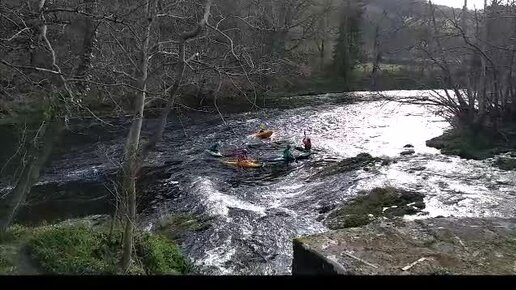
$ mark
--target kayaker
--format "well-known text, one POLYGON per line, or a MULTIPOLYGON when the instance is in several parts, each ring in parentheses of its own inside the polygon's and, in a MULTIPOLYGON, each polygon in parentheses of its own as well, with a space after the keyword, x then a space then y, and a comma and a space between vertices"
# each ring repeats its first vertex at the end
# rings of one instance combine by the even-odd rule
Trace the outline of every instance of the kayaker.
POLYGON ((209 150, 210 151, 217 153, 221 152, 220 151, 220 147, 221 145, 219 141, 217 142, 210 147, 209 150))
POLYGON ((285 162, 289 163, 293 161, 297 161, 292 152, 291 151, 291 146, 289 143, 286 148, 285 150, 284 148, 283 154, 282 156, 285 162))
POLYGON ((259 129, 258 133, 262 133, 265 132, 266 128, 266 125, 265 124, 261 124, 260 127, 260 131, 259 129))
POLYGON ((248 155, 248 151, 247 149, 244 149, 240 150, 237 154, 237 162, 240 162, 245 161, 249 159, 248 155))
POLYGON ((306 151, 310 151, 312 149, 312 145, 311 140, 310 138, 306 136, 306 133, 305 135, 302 142, 303 142, 305 152, 306 151))

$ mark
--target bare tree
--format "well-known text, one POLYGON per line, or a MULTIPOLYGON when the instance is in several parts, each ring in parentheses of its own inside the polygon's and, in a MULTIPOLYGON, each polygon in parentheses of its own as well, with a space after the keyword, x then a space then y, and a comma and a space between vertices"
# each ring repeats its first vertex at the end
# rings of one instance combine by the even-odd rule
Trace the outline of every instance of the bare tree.
POLYGON ((492 0, 489 4, 486 0, 484 11, 474 11, 474 16, 465 7, 459 17, 454 13, 450 18, 442 14, 438 21, 436 15, 440 11, 429 1, 430 31, 429 38, 425 39, 419 47, 433 64, 441 70, 441 76, 444 92, 440 93, 436 92, 433 97, 426 99, 427 102, 442 107, 448 114, 451 123, 458 128, 473 132, 502 133, 503 126, 513 118, 515 97, 514 84, 514 53, 515 37, 505 37, 513 34, 514 20, 516 16, 516 7, 512 0, 504 2, 496 0, 492 0), (469 31, 468 27, 476 27, 469 31))

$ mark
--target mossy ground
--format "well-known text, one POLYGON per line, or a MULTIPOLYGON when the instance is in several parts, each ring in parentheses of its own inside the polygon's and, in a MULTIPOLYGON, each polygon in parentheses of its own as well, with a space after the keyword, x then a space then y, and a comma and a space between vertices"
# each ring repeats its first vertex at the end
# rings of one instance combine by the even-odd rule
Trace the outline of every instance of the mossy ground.
POLYGON ((409 192, 390 187, 376 188, 368 192, 362 192, 359 196, 349 203, 331 212, 325 222, 328 227, 332 229, 337 229, 362 226, 368 224, 378 217, 382 217, 391 218, 401 216, 408 214, 415 214, 425 207, 423 200, 424 196, 418 193, 409 192))
MULTIPOLYGON (((27 255, 38 273, 49 274, 103 274, 108 275, 117 273, 121 254, 121 231, 115 229, 111 236, 106 227, 96 227, 85 224, 70 224, 64 224, 31 228, 14 226, 0 239, 0 274, 25 274, 23 267, 19 262, 23 255, 27 255)), ((171 240, 163 236, 146 233, 138 233, 135 242, 135 254, 133 258, 134 262, 129 272, 131 274, 185 274, 191 271, 191 265, 182 255, 177 245, 171 240)))

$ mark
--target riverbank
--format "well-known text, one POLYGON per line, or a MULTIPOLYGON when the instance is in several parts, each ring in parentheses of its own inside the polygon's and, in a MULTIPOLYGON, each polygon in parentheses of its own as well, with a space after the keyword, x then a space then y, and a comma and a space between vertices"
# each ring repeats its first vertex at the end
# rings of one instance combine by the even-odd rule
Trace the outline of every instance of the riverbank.
MULTIPOLYGON (((111 230, 108 216, 91 216, 86 218, 69 220, 56 224, 36 227, 12 226, 4 236, 0 237, 0 275, 51 274, 94 275, 117 274, 121 253, 121 231, 115 228, 111 230)), ((129 271, 131 275, 187 274, 192 271, 192 266, 182 254, 174 241, 162 235, 140 232, 136 236, 134 261, 129 271)))
POLYGON ((442 135, 426 141, 427 146, 440 149, 442 154, 449 155, 454 155, 466 159, 482 160, 490 158, 495 158, 494 165, 504 170, 516 170, 516 129, 516 124, 512 124, 513 130, 509 129, 495 133, 477 132, 464 132, 454 129, 447 131, 442 135))

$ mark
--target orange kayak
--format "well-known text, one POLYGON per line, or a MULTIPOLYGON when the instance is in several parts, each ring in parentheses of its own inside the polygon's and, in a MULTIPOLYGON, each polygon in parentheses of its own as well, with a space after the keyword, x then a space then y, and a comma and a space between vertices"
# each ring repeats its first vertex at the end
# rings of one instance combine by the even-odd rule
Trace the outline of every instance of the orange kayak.
POLYGON ((264 130, 266 131, 256 133, 255 136, 258 138, 262 139, 266 139, 271 137, 273 133, 273 131, 269 130, 264 130))
POLYGON ((238 160, 232 160, 228 161, 223 161, 225 164, 239 167, 244 168, 257 168, 262 167, 262 164, 260 162, 252 160, 236 161, 238 160))

